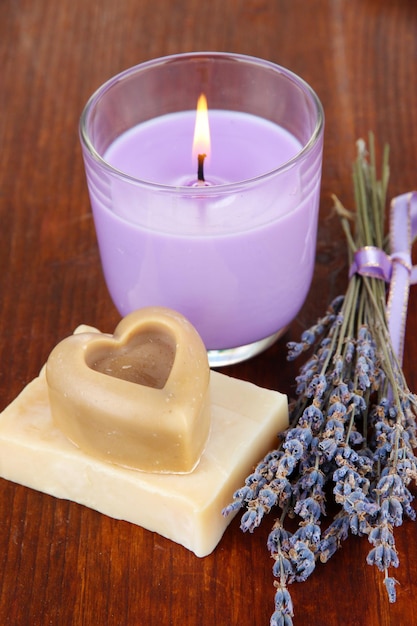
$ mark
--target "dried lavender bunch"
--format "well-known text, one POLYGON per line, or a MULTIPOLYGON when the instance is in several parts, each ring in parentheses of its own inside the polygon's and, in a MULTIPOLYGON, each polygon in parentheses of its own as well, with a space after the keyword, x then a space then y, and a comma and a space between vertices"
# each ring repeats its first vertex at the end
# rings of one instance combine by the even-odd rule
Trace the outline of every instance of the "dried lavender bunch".
MULTIPOLYGON (((234 496, 234 500, 224 511, 225 516, 239 509, 245 509, 241 519, 241 529, 252 533, 272 507, 281 511, 268 537, 268 548, 274 560, 275 608, 270 621, 271 626, 292 626, 293 606, 287 585, 308 579, 318 561, 326 563, 350 533, 367 537, 371 547, 366 561, 382 571, 390 603, 396 600, 395 580, 390 571, 399 565, 393 528, 401 525, 404 517, 415 518, 409 486, 412 481, 417 482, 417 460, 412 449, 417 446, 415 422, 417 399, 409 390, 389 337, 385 306, 385 284, 382 280, 352 274, 345 295, 335 299, 321 319, 302 334, 300 341, 288 343, 288 359, 293 359, 310 350, 311 355, 300 369, 296 381, 296 398, 290 406, 290 427, 283 435, 277 448, 266 455, 234 496), (322 520, 326 513, 326 496, 331 492, 337 511, 333 519, 323 528, 322 520), (292 532, 288 529, 287 518, 298 518, 298 527, 292 532)), ((373 136, 370 136, 370 155, 369 160, 363 140, 358 142, 358 156, 354 166, 356 213, 352 215, 335 197, 335 205, 347 238, 350 260, 357 249, 371 244, 389 253, 384 231, 384 211, 388 178, 388 150, 385 151, 381 180, 376 179, 373 136)))

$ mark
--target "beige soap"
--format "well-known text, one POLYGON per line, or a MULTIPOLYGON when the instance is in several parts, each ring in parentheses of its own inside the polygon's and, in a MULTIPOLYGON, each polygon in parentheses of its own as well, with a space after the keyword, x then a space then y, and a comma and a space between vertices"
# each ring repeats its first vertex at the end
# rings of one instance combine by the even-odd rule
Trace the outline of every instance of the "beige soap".
POLYGON ((122 519, 146 528, 184 546, 202 558, 214 550, 233 516, 223 517, 222 512, 253 467, 268 450, 276 446, 276 434, 288 426, 288 407, 285 395, 212 371, 210 379, 211 409, 211 429, 200 461, 195 470, 187 474, 161 474, 138 471, 113 464, 91 455, 74 445, 52 421, 44 369, 0 415, 0 476, 4 478, 57 497, 71 500, 117 519, 122 519))
POLYGON ((46 376, 49 392, 49 401, 53 420, 58 427, 75 444, 91 456, 142 471, 173 473, 189 473, 197 465, 206 444, 210 428, 210 373, 206 348, 197 331, 183 315, 164 307, 146 307, 133 312, 122 319, 112 335, 100 333, 95 329, 91 332, 79 332, 63 340, 52 350, 46 365, 46 376))

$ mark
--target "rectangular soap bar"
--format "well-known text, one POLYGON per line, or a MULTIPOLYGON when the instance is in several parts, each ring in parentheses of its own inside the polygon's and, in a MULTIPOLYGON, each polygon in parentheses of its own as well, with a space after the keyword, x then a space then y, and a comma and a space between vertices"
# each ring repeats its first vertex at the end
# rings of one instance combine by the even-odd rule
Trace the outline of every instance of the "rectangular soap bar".
POLYGON ((38 377, 28 384, 18 397, 0 414, 0 476, 4 478, 59 498, 68 499, 113 517, 134 523, 183 545, 201 558, 214 550, 233 516, 224 517, 220 511, 232 500, 232 496, 265 453, 276 446, 276 434, 288 426, 288 407, 286 395, 211 371, 212 423, 208 443, 198 466, 191 474, 183 475, 145 473, 124 468, 92 458, 73 445, 54 425, 51 418, 44 368, 38 377))

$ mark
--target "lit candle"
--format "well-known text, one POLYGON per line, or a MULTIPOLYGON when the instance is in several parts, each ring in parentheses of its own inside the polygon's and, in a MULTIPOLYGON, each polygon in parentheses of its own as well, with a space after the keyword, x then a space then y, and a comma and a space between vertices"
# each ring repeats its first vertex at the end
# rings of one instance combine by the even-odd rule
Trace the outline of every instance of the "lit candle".
POLYGON ((194 469, 200 458, 206 443, 210 426, 209 369, 205 347, 196 331, 184 317, 172 311, 156 307, 136 311, 122 320, 112 336, 95 333, 81 333, 64 339, 52 352, 47 362, 46 373, 52 417, 62 432, 85 452, 96 458, 147 472, 189 473, 194 469))
POLYGON ((193 155, 197 162, 197 185, 205 185, 204 170, 204 162, 210 153, 210 132, 208 114, 207 101, 205 95, 201 94, 198 100, 193 143, 193 155))
POLYGON ((314 267, 321 169, 323 124, 321 105, 310 88, 289 72, 270 63, 234 55, 200 54, 161 59, 132 69, 104 85, 90 101, 81 119, 81 133, 88 183, 104 273, 113 300, 122 316, 139 307, 154 305, 165 306, 181 312, 194 324, 208 349, 211 364, 222 364, 211 357, 217 351, 228 362, 251 356, 275 341, 299 311, 310 287, 314 267), (207 95, 209 109, 203 125, 211 131, 209 148, 196 127, 195 103, 200 92, 207 95), (197 145, 191 147, 195 131, 197 145), (193 93, 193 105, 187 107, 193 93))

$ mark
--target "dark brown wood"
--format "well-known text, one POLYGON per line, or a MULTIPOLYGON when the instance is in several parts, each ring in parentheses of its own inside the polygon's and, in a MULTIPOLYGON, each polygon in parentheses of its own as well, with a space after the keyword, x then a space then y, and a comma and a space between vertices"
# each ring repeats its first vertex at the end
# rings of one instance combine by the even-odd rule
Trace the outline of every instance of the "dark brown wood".
MULTIPOLYGON (((343 235, 331 211, 331 193, 336 193, 348 207, 352 205, 351 167, 357 138, 373 130, 379 142, 391 144, 390 197, 417 187, 417 4, 412 0, 213 0, 203 3, 196 0, 126 0, 122 2, 83 0, 1 0, 0 17, 0 411, 37 374, 53 346, 82 322, 111 331, 119 320, 102 277, 78 139, 78 119, 86 99, 102 82, 124 68, 154 57, 190 50, 226 50, 263 57, 288 67, 305 78, 317 90, 326 111, 326 123, 321 212, 316 270, 310 296, 285 338, 297 338, 301 330, 320 315, 331 298, 345 290, 347 270, 343 235)), ((268 624, 273 608, 273 579, 266 541, 273 515, 252 535, 243 535, 235 518, 215 552, 203 559, 157 535, 124 522, 115 521, 86 508, 0 480, 0 623, 16 626, 123 625, 219 625, 260 626, 268 624)), ((365 539, 350 538, 327 565, 319 566, 307 582, 292 586, 297 625, 404 626, 417 623, 417 525, 407 521, 396 532, 401 567, 394 573, 399 582, 397 604, 388 605, 380 574, 364 562, 369 548, 365 539)), ((230 369, 230 374, 292 394, 297 364, 286 363, 284 339, 263 355, 230 369)), ((417 391, 416 357, 417 291, 411 291, 404 368, 411 389, 417 391)))

